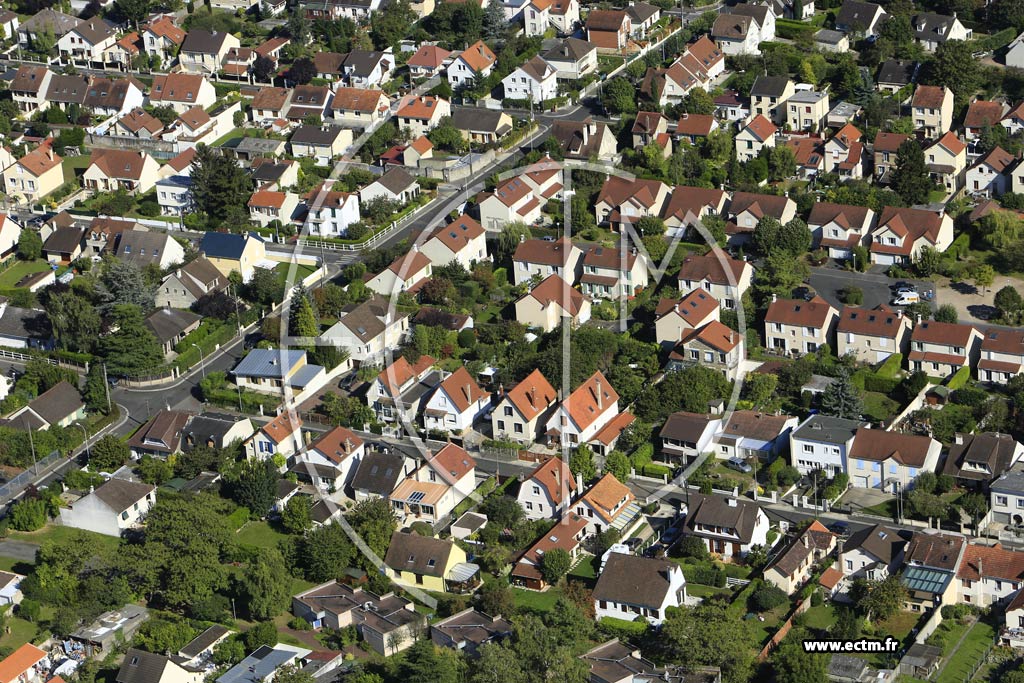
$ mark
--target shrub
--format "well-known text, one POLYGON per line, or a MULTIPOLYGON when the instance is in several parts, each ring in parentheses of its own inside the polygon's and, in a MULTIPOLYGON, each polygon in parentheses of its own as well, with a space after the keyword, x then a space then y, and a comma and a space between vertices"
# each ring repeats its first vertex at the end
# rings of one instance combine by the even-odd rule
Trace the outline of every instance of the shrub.
POLYGON ((811 596, 811 603, 812 607, 814 607, 822 605, 824 600, 822 595, 820 591, 814 591, 811 596))
POLYGON ((964 366, 951 377, 949 379, 946 384, 947 388, 952 391, 963 388, 970 380, 970 366, 964 366))
POLYGON ((690 577, 687 579, 692 583, 722 588, 726 587, 727 581, 727 577, 724 571, 712 566, 698 566, 690 570, 690 577))
POLYGON ((758 612, 765 612, 770 611, 788 602, 789 599, 785 592, 773 585, 765 584, 756 590, 751 596, 751 604, 754 610, 758 612))
POLYGON ((889 394, 893 393, 900 386, 900 381, 894 378, 883 377, 875 373, 869 373, 864 375, 864 389, 867 391, 889 394))
POLYGON ((609 617, 603 617, 598 621, 598 626, 600 630, 610 637, 615 637, 621 640, 632 640, 645 634, 648 629, 648 622, 642 618, 632 621, 627 621, 620 619, 609 617))
POLYGON ((47 520, 46 503, 40 499, 24 499, 12 506, 10 514, 12 527, 19 531, 34 531, 43 527, 47 520))
POLYGON ((676 547, 677 554, 681 557, 687 557, 702 560, 708 560, 710 556, 709 552, 700 537, 687 535, 680 539, 676 547))
POLYGON ((840 299, 843 303, 850 305, 861 305, 863 302, 863 290, 859 287, 851 286, 841 290, 839 293, 840 299))
POLYGON ((311 624, 305 619, 301 617, 295 617, 289 621, 288 625, 292 630, 301 631, 307 631, 312 630, 311 624))

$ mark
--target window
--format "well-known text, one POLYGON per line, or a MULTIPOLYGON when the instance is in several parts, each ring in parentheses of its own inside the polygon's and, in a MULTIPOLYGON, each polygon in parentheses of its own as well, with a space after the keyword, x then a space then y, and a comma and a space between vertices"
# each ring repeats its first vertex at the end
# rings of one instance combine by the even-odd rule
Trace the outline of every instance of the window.
POLYGON ((522 434, 524 431, 523 425, 519 423, 514 423, 513 427, 514 427, 513 431, 518 434, 522 434))
POLYGON ((535 485, 532 486, 532 491, 533 495, 540 495, 540 490, 539 486, 535 485))
POLYGON ((880 471, 880 464, 876 462, 872 462, 872 472, 876 472, 880 471))
POLYGON ((846 567, 847 571, 852 571, 853 569, 853 561, 851 560, 846 560, 846 567))
POLYGON ((859 470, 863 470, 864 468, 864 461, 862 460, 857 460, 857 469, 859 470))
POLYGON ((995 498, 997 506, 998 505, 1006 506, 1008 502, 1007 496, 997 495, 995 498))
POLYGON ((497 426, 498 430, 504 430, 505 428, 505 424, 503 420, 498 420, 497 422, 497 426))
POLYGON ((894 463, 889 465, 889 473, 894 475, 897 474, 898 468, 898 466, 894 463))
POLYGON ((814 446, 810 444, 804 444, 803 447, 803 451, 806 453, 813 453, 814 451, 814 446))

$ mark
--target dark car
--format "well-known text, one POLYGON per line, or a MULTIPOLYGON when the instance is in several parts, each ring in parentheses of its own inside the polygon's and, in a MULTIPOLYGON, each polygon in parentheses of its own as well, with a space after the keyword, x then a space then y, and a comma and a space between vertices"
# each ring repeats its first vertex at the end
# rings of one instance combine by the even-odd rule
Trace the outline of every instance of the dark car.
POLYGON ((635 551, 643 543, 643 539, 636 537, 625 540, 624 545, 632 551, 635 551))
POLYGON ((802 286, 795 289, 793 295, 794 299, 801 299, 805 301, 810 301, 817 295, 814 289, 806 286, 802 286))
POLYGON ((848 537, 850 534, 850 527, 847 522, 837 521, 828 526, 828 529, 841 537, 848 537))
POLYGON ((659 558, 666 556, 666 550, 665 546, 660 543, 656 543, 647 549, 644 554, 646 557, 659 558))

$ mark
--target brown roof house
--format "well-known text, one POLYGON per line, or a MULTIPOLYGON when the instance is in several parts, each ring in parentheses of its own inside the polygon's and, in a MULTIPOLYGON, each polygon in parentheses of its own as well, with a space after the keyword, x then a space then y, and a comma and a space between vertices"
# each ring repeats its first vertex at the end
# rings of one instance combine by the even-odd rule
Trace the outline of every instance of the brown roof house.
POLYGON ((438 226, 420 247, 420 251, 437 267, 457 262, 469 271, 474 263, 485 260, 487 256, 486 233, 481 224, 466 214, 462 214, 450 223, 438 226))
POLYGON ((4 192, 10 197, 28 202, 37 201, 60 188, 64 181, 62 158, 52 150, 50 142, 46 141, 2 171, 4 192))
POLYGON ((112 192, 122 188, 132 194, 142 194, 154 187, 159 177, 159 163, 146 152, 136 152, 124 150, 94 149, 88 166, 83 176, 84 186, 96 192, 112 192))
POLYGON ((887 184, 890 179, 890 173, 895 167, 896 158, 899 147, 908 140, 912 139, 910 135, 880 132, 874 138, 873 149, 874 178, 880 183, 887 184))
POLYGON ((692 331, 701 328, 711 322, 720 320, 720 303, 709 293, 701 289, 695 289, 678 301, 667 299, 660 299, 655 311, 656 341, 666 349, 673 348, 692 331))
POLYGON ((556 405, 557 393, 550 383, 539 369, 534 369, 529 375, 507 392, 501 388, 492 415, 492 431, 495 439, 508 440, 529 444, 540 440, 546 427, 547 420, 556 405))
POLYGON ((426 430, 454 434, 460 434, 472 428, 473 424, 491 407, 491 395, 479 386, 464 365, 443 379, 425 405, 423 411, 423 423, 426 430))
POLYGON ((1024 330, 1016 329, 1007 329, 991 328, 984 333, 977 369, 978 378, 983 381, 1004 383, 1009 381, 1011 377, 1024 372, 1024 330))
POLYGON ((712 450, 712 442, 715 435, 722 427, 721 417, 678 411, 668 416, 658 435, 660 440, 662 459, 673 462, 678 460, 686 464, 691 460, 702 454, 712 450))
POLYGON ((182 433, 193 414, 183 411, 163 409, 159 411, 142 426, 130 439, 128 444, 134 456, 139 457, 146 455, 161 457, 166 457, 181 451, 182 433))
POLYGON ((113 477, 67 507, 61 508, 60 517, 62 525, 94 532, 110 536, 119 537, 127 530, 141 526, 144 522, 146 515, 155 503, 156 495, 156 487, 148 484, 133 482, 113 477))
POLYGON ((530 282, 535 279, 542 280, 554 274, 562 277, 571 284, 575 283, 582 272, 582 262, 583 252, 567 238, 561 238, 552 242, 536 239, 521 240, 513 255, 514 284, 518 285, 530 282))
POLYGON ((953 218, 944 212, 927 209, 884 207, 870 236, 870 249, 872 263, 883 265, 895 265, 913 262, 920 254, 921 249, 926 245, 943 253, 953 243, 953 218))
POLYGON ((336 324, 323 333, 323 338, 338 346, 347 350, 354 361, 363 362, 380 362, 387 350, 396 350, 409 328, 409 313, 391 309, 388 299, 375 294, 370 299, 347 310, 336 324))
POLYGON ((776 556, 774 560, 764 571, 764 580, 791 595, 809 578, 815 566, 836 550, 837 536, 826 528, 821 522, 814 520, 809 526, 793 539, 788 547, 776 556))
POLYGON ((639 617, 656 626, 662 624, 667 614, 667 609, 683 607, 686 603, 686 581, 680 565, 668 559, 658 559, 611 551, 605 561, 593 591, 595 617, 599 620, 605 616, 630 622, 639 617))
POLYGON ((727 215, 726 233, 729 237, 729 246, 738 246, 749 240, 757 224, 763 217, 768 216, 775 218, 784 224, 796 216, 796 204, 790 197, 742 192, 735 192, 730 202, 727 215))
POLYGON ((616 155, 617 145, 614 135, 608 125, 602 122, 596 122, 590 117, 581 122, 558 120, 552 126, 552 134, 566 158, 589 160, 593 157, 602 160, 610 160, 616 155))
POLYGON ((186 309, 205 296, 227 289, 229 280, 204 256, 200 256, 171 272, 162 281, 157 291, 156 304, 172 308, 186 309))
POLYGON ((478 40, 456 56, 446 70, 447 79, 452 88, 456 90, 474 84, 478 78, 486 78, 493 70, 496 63, 496 57, 493 52, 482 40, 478 40))
POLYGON ((847 306, 842 309, 837 327, 837 352, 840 356, 853 355, 859 360, 872 364, 882 362, 895 353, 906 354, 909 349, 911 323, 909 318, 905 317, 902 310, 894 310, 883 304, 869 311, 863 308, 847 306))
POLYGON ((599 10, 595 9, 589 13, 585 22, 586 36, 587 41, 597 46, 599 52, 617 52, 625 48, 632 32, 632 21, 628 13, 624 10, 599 10))
POLYGON ((602 372, 598 371, 583 382, 568 396, 561 401, 556 411, 548 420, 548 433, 552 441, 575 445, 589 442, 620 413, 618 404, 619 396, 602 372))
POLYGON ((472 568, 479 569, 476 565, 467 565, 465 552, 452 541, 429 537, 410 532, 396 531, 392 536, 384 562, 389 577, 397 584, 426 590, 443 592, 456 589, 474 579, 479 580, 472 568))
POLYGON ((900 489, 910 486, 921 472, 935 472, 941 450, 941 442, 926 436, 891 432, 861 427, 857 431, 848 455, 848 472, 852 486, 864 488, 878 488, 895 492, 900 489))
POLYGON ((974 434, 957 433, 947 455, 943 471, 957 479, 959 484, 969 488, 987 491, 990 483, 1000 477, 1024 456, 1024 445, 1016 441, 1011 435, 991 432, 983 432, 974 434))
POLYGON ((875 213, 870 208, 826 202, 818 202, 813 205, 807 221, 808 226, 812 232, 813 242, 821 248, 828 249, 830 258, 851 259, 854 247, 865 243, 875 221, 875 213))
POLYGON ((586 492, 572 506, 573 513, 586 521, 586 531, 588 535, 601 533, 610 528, 616 529, 622 536, 626 536, 643 517, 640 511, 634 495, 629 488, 620 482, 611 473, 606 473, 586 492))
POLYGON ((721 431, 715 435, 714 450, 717 458, 726 459, 737 456, 755 456, 762 460, 768 460, 789 444, 789 434, 798 426, 798 418, 785 414, 775 415, 749 410, 735 410, 725 419, 721 431))
POLYGON ((577 488, 577 484, 567 464, 560 457, 552 457, 538 466, 521 484, 517 500, 529 519, 546 519, 559 518, 572 504, 577 488))
POLYGON ((77 388, 66 381, 61 381, 34 399, 27 405, 13 413, 5 422, 9 426, 26 430, 40 431, 48 429, 53 426, 67 427, 84 418, 86 414, 85 405, 77 388))
POLYGON ((489 231, 500 231, 506 224, 518 222, 530 225, 541 218, 542 197, 537 196, 532 187, 522 177, 511 177, 501 182, 491 191, 483 191, 476 196, 481 225, 489 231))
POLYGON ((761 507, 755 503, 737 498, 712 495, 691 494, 689 502, 685 506, 684 533, 696 536, 703 541, 709 552, 727 559, 744 557, 754 545, 769 546, 767 538, 769 525, 767 516, 761 507))
POLYGON ((878 524, 853 533, 850 537, 844 540, 836 563, 846 578, 868 578, 874 580, 881 580, 894 573, 902 564, 907 541, 897 530, 878 524))
POLYGON ((545 332, 549 332, 559 327, 565 319, 570 325, 577 326, 589 321, 591 313, 591 300, 574 288, 560 276, 552 274, 515 302, 516 319, 527 326, 541 329, 545 332))
POLYGON ((973 368, 978 364, 983 335, 974 327, 966 324, 957 324, 934 321, 918 321, 913 330, 911 337, 911 348, 908 358, 908 367, 913 371, 921 370, 933 377, 944 378, 950 376, 964 367, 973 368))
POLYGON ((917 87, 911 102, 912 116, 915 129, 923 134, 925 138, 936 139, 940 137, 950 130, 953 122, 954 104, 954 97, 952 91, 945 87, 922 85, 917 87))
POLYGON ((431 639, 438 647, 448 647, 464 652, 471 657, 475 656, 479 647, 487 643, 498 643, 512 636, 512 624, 500 616, 490 616, 472 608, 461 611, 430 626, 431 639))
POLYGON ((779 299, 773 295, 773 299, 765 316, 765 339, 767 347, 777 353, 799 355, 816 352, 821 346, 828 345, 835 347, 835 329, 839 313, 827 302, 817 295, 810 301, 794 299, 779 299))

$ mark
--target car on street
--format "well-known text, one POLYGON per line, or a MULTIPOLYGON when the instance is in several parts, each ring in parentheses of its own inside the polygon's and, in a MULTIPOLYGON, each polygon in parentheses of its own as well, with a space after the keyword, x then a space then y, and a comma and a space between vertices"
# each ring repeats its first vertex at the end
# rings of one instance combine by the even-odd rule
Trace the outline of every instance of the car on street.
POLYGON ((735 456, 728 459, 724 464, 728 467, 742 473, 747 474, 751 473, 753 469, 750 465, 741 458, 737 456, 735 456))
POLYGON ((828 526, 828 529, 844 539, 850 535, 850 527, 848 523, 843 521, 837 521, 828 526))

